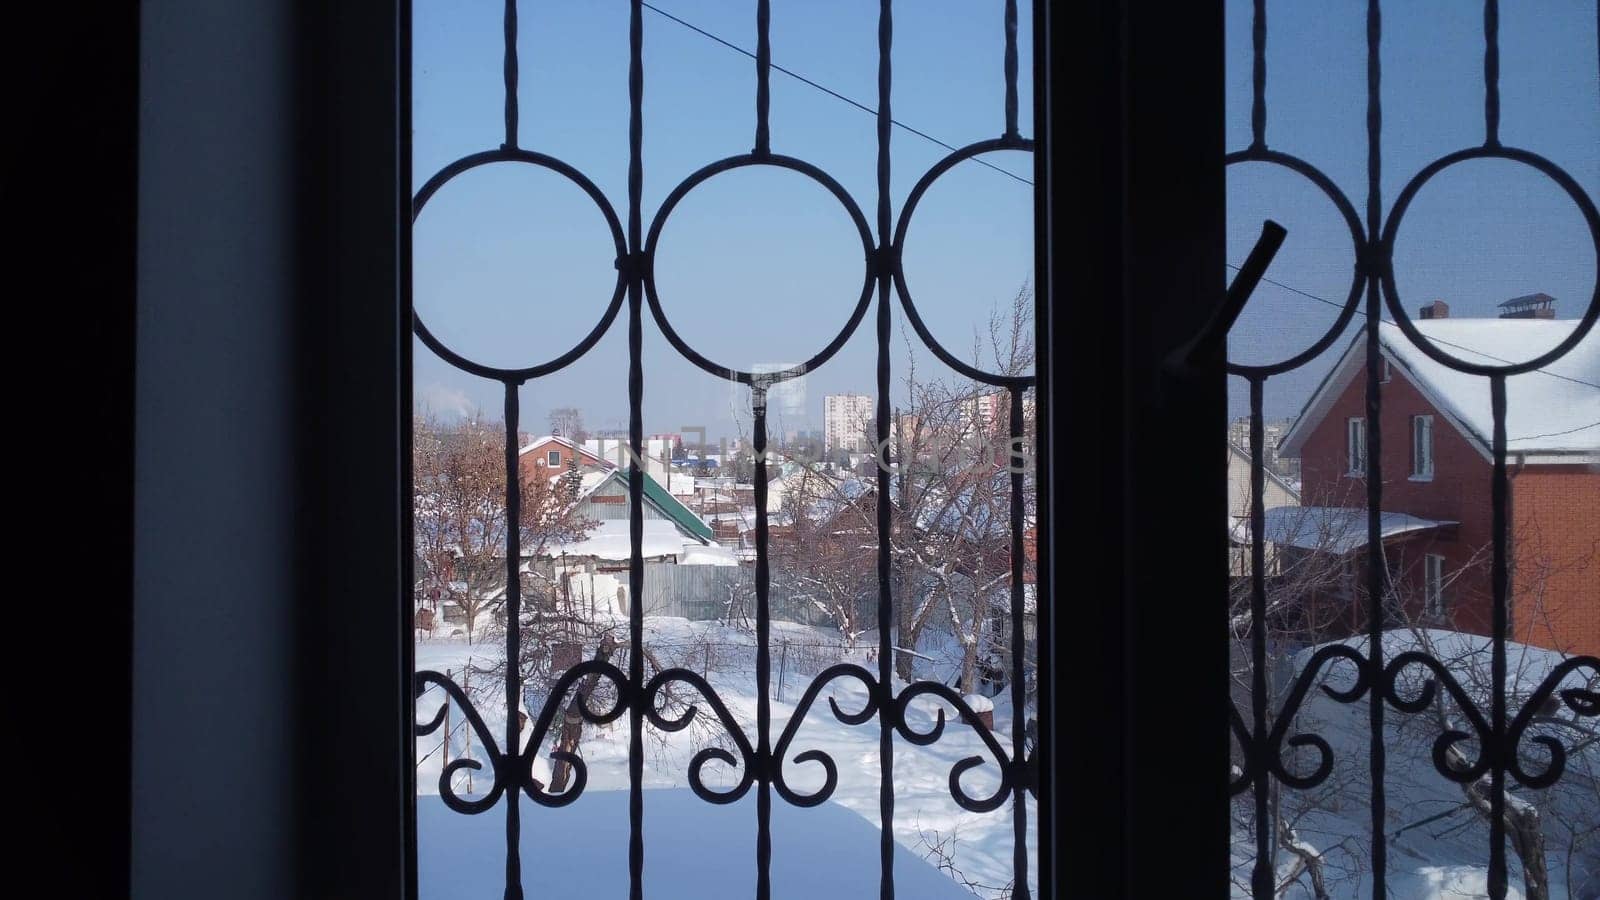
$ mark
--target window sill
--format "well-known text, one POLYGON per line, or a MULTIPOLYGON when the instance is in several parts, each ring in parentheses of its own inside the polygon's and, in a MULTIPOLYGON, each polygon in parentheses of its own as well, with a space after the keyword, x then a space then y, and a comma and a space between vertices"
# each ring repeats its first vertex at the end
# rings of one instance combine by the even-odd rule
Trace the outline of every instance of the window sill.
POLYGON ((1408 477, 1408 482, 1427 483, 1433 481, 1433 475, 1420 475, 1414 474, 1408 477))

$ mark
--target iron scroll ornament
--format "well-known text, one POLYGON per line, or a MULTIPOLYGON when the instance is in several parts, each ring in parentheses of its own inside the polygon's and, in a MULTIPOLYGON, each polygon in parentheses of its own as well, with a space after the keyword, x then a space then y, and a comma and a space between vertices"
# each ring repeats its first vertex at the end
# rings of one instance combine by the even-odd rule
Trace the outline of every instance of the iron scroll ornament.
POLYGON ((1298 789, 1308 789, 1323 783, 1332 772, 1333 758, 1331 747, 1325 739, 1315 734, 1289 734, 1290 726, 1315 681, 1320 677, 1325 666, 1338 659, 1344 659, 1354 664, 1355 680, 1351 687, 1340 689, 1324 683, 1316 686, 1339 703, 1352 703, 1366 695, 1370 687, 1369 668, 1366 658, 1352 646, 1340 643, 1321 647, 1307 662, 1295 679, 1288 696, 1267 733, 1257 736, 1244 721, 1230 700, 1230 727, 1246 758, 1242 771, 1229 782, 1230 795, 1238 795, 1257 783, 1258 779, 1269 773, 1282 782, 1298 789), (1294 748, 1309 747, 1318 752, 1318 763, 1309 775, 1299 775, 1291 772, 1282 757, 1285 744, 1294 748))
POLYGON ((793 758, 798 763, 815 762, 823 768, 824 786, 811 793, 803 793, 789 786, 784 778, 783 769, 788 749, 805 718, 823 687, 840 678, 854 678, 866 688, 866 699, 862 709, 850 714, 840 708, 834 696, 828 696, 828 704, 836 720, 848 725, 859 725, 870 721, 878 708, 878 685, 872 674, 858 665, 845 663, 831 666, 818 675, 807 687, 773 749, 772 783, 776 791, 790 804, 801 807, 817 806, 829 799, 837 786, 837 766, 828 754, 817 749, 802 751, 793 758))
POLYGON ((415 673, 412 683, 415 699, 436 686, 446 692, 446 699, 431 720, 414 724, 414 733, 421 737, 438 731, 446 716, 445 706, 452 702, 462 711, 488 759, 493 778, 489 792, 476 799, 465 798, 454 792, 453 775, 465 769, 481 771, 484 764, 463 756, 442 767, 438 785, 441 798, 450 809, 463 814, 478 814, 493 808, 506 790, 520 790, 540 806, 563 807, 580 797, 587 782, 587 767, 580 755, 553 749, 551 757, 572 766, 573 784, 560 794, 550 795, 532 773, 533 764, 569 691, 581 678, 595 674, 611 682, 618 694, 610 709, 596 712, 582 695, 576 697, 579 715, 590 724, 605 724, 617 719, 629 708, 631 689, 625 673, 609 663, 588 659, 568 669, 553 685, 523 750, 511 753, 501 749, 477 709, 459 685, 437 671, 426 670, 415 673))
POLYGON ((946 721, 943 709, 937 708, 935 725, 928 732, 919 732, 909 726, 905 714, 912 700, 924 695, 936 696, 958 710, 961 721, 973 727, 998 765, 1001 775, 1000 782, 993 794, 986 798, 975 798, 964 790, 960 781, 962 775, 982 765, 985 760, 980 756, 967 757, 956 762, 950 772, 948 785, 953 799, 963 808, 973 812, 991 812, 1001 807, 1023 773, 1021 768, 1013 765, 1010 757, 961 696, 949 687, 938 682, 922 681, 911 684, 896 697, 893 715, 893 726, 905 739, 916 745, 925 746, 935 743, 944 733, 946 721))
POLYGON ((419 699, 435 686, 446 692, 446 699, 432 719, 414 724, 413 731, 419 737, 434 733, 441 727, 446 717, 446 706, 453 700, 466 717, 484 753, 488 756, 493 777, 490 792, 475 800, 464 798, 454 792, 453 776, 462 769, 481 770, 484 766, 478 761, 463 757, 442 767, 438 788, 441 799, 453 811, 464 814, 478 814, 493 808, 511 780, 509 765, 478 711, 460 687, 440 672, 427 670, 416 672, 413 677, 413 697, 419 699))
POLYGON ((691 685, 704 698, 739 752, 738 757, 717 746, 704 747, 691 757, 687 773, 691 790, 701 798, 715 804, 729 804, 737 801, 745 795, 755 781, 760 769, 756 753, 746 735, 713 687, 698 673, 686 668, 676 667, 660 671, 648 682, 643 691, 643 712, 652 724, 666 732, 675 732, 687 727, 698 714, 698 707, 691 705, 676 719, 663 715, 656 706, 655 699, 669 683, 677 682, 691 685), (740 779, 735 786, 725 791, 715 791, 706 786, 703 779, 703 768, 713 760, 739 769, 740 779))
POLYGON ((1498 760, 1517 781, 1531 789, 1542 789, 1557 783, 1565 769, 1567 751, 1559 740, 1548 735, 1527 736, 1536 714, 1553 698, 1569 709, 1575 719, 1600 717, 1600 692, 1583 688, 1560 689, 1561 683, 1574 673, 1587 669, 1600 680, 1600 658, 1589 656, 1570 657, 1554 667, 1526 699, 1502 738, 1498 738, 1482 710, 1451 672, 1429 654, 1413 651, 1401 654, 1389 663, 1384 675, 1383 695, 1392 706, 1409 713, 1422 712, 1435 703, 1440 685, 1466 719, 1472 730, 1447 729, 1436 738, 1431 752, 1435 768, 1444 777, 1459 783, 1471 783, 1483 777, 1498 760), (1543 748, 1546 759, 1544 769, 1531 773, 1523 766, 1519 749, 1525 739, 1543 748), (1464 766, 1450 764, 1448 751, 1469 740, 1477 741, 1479 753, 1464 766), (1404 670, 1414 667, 1424 669, 1429 673, 1417 686, 1415 695, 1406 697, 1401 680, 1404 670))

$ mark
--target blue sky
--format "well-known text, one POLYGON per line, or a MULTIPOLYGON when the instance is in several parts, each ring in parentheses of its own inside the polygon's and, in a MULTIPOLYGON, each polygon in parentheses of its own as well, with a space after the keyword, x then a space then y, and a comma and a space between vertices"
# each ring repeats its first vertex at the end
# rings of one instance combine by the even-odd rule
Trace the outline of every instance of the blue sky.
MULTIPOLYGON (((1557 316, 1577 318, 1593 293, 1597 271, 1593 246, 1578 210, 1555 184, 1517 163, 1479 161, 1445 171, 1422 190, 1403 219, 1395 250, 1396 285, 1410 313, 1434 298, 1449 302, 1452 316, 1490 316, 1502 300, 1542 290, 1558 299, 1557 316)), ((1409 0, 1385 4, 1382 25, 1382 192, 1385 211, 1410 179, 1436 158, 1484 142, 1482 4, 1465 0, 1409 0)), ((1310 161, 1330 176, 1365 218, 1367 186, 1366 75, 1366 3, 1306 3, 1268 3, 1268 145, 1310 161)), ((1594 2, 1502 2, 1500 32, 1501 142, 1549 157, 1577 180, 1591 199, 1600 198, 1600 55, 1594 2)), ((1270 216, 1288 227, 1288 238, 1267 276, 1303 291, 1342 303, 1350 290, 1353 255, 1348 230, 1321 194, 1301 178, 1261 164, 1241 164, 1229 170, 1229 260, 1240 263, 1257 237, 1262 219, 1270 216)), ((1264 283, 1231 334, 1233 359, 1255 363, 1280 360, 1309 345, 1333 323, 1337 309, 1264 283)), ((1250 141, 1251 69, 1251 3, 1236 0, 1228 5, 1228 149, 1243 149, 1250 141)), ((1265 401, 1268 416, 1294 415, 1350 338, 1346 336, 1306 367, 1267 382, 1265 401)), ((1242 379, 1230 379, 1232 406, 1241 411, 1248 393, 1242 379)))
MULTIPOLYGON (((684 199, 664 231, 657 268, 667 314, 690 345, 719 362, 743 368, 806 359, 839 331, 861 289, 860 242, 837 200, 791 172, 746 170, 717 177, 684 199)), ((556 176, 523 166, 501 165, 460 176, 431 200, 415 231, 415 300, 429 327, 460 351, 493 364, 526 364, 556 357, 597 321, 614 284, 610 238, 591 202, 556 176)), ((1458 314, 1481 315, 1509 296, 1543 289, 1575 316, 1594 285, 1595 263, 1573 207, 1552 186, 1502 165, 1480 163, 1438 180, 1414 204, 1398 243, 1399 285, 1410 306, 1442 296, 1458 314)), ((520 14, 520 144, 567 160, 587 174, 625 217, 627 153, 627 3, 524 3, 520 14)), ((1028 280, 1032 269, 1031 187, 999 173, 966 163, 946 175, 925 198, 908 242, 906 266, 919 309, 939 338, 970 359, 975 329, 1028 280)), ((1365 209, 1365 3, 1287 4, 1271 4, 1268 143, 1322 167, 1365 209)), ((1411 175, 1437 155, 1482 141, 1481 6, 1465 2, 1406 2, 1384 16, 1385 205, 1411 175)), ((1600 80, 1592 3, 1503 4, 1502 25, 1502 139, 1549 156, 1600 196, 1600 80)), ((646 227, 669 190, 696 168, 753 146, 754 62, 650 11, 645 12, 644 205, 646 227)), ((957 146, 999 135, 1003 127, 1001 2, 902 2, 895 23, 894 117, 957 146)), ((424 0, 414 10, 414 175, 417 186, 453 159, 502 141, 501 4, 492 0, 424 0)), ((1290 227, 1289 240, 1269 276, 1316 295, 1341 300, 1350 286, 1351 242, 1326 202, 1299 181, 1252 165, 1230 172, 1230 260, 1241 261, 1266 215, 1290 227)), ((876 5, 862 0, 776 0, 773 4, 773 60, 869 105, 876 104, 876 5)), ((836 178, 875 221, 875 122, 871 116, 775 72, 772 81, 772 149, 813 162, 836 178)), ((733 433, 741 394, 678 358, 646 317, 644 426, 651 432, 704 424, 713 436, 733 433)), ((579 405, 593 428, 626 423, 626 328, 621 318, 586 358, 522 389, 526 428, 541 431, 549 407, 579 405)), ((1265 284, 1234 332, 1240 359, 1280 358, 1313 341, 1332 319, 1333 308, 1265 284)), ((474 406, 499 415, 499 385, 454 371, 417 344, 415 384, 419 400, 442 412, 474 406)), ((807 402, 817 422, 823 393, 872 390, 875 345, 870 315, 843 351, 806 380, 807 402)), ((1240 149, 1249 139, 1249 2, 1229 3, 1228 143, 1240 149)), ((656 5, 742 46, 754 48, 754 3, 659 0, 656 5)), ((945 150, 898 129, 893 138, 893 208, 945 150)), ((1268 384, 1268 414, 1292 414, 1332 356, 1268 384)), ((1022 3, 1022 131, 1031 134, 1029 5, 1022 3)), ((946 374, 929 355, 905 347, 896 317, 895 376, 914 360, 924 378, 946 374)), ((1006 153, 991 161, 1031 179, 1031 159, 1006 153)))

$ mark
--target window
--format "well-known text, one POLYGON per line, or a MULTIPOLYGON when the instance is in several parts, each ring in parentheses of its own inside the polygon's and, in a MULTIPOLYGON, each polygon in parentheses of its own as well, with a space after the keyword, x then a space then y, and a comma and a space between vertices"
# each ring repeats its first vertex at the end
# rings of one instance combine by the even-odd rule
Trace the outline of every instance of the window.
POLYGON ((1387 358, 1383 358, 1381 362, 1381 372, 1380 383, 1389 383, 1392 379, 1392 374, 1391 361, 1387 358))
POLYGON ((1412 480, 1431 480, 1433 473, 1433 417, 1429 415, 1420 415, 1411 417, 1412 447, 1412 465, 1411 476, 1412 480))
POLYGON ((1366 467, 1366 435, 1365 420, 1361 418, 1350 418, 1347 422, 1347 475, 1358 476, 1364 474, 1366 467))
POLYGON ((1444 612, 1443 581, 1443 556, 1434 554, 1425 555, 1424 580, 1425 614, 1431 618, 1441 617, 1444 612))
MULTIPOLYGON (((890 499, 889 456, 837 475, 841 500, 870 513, 861 518, 832 506, 802 510, 806 525, 784 534, 768 527, 777 505, 769 492, 769 453, 790 453, 785 417, 815 413, 809 407, 786 411, 798 379, 826 364, 865 321, 873 303, 885 316, 894 303, 916 324, 919 313, 902 279, 902 240, 924 194, 959 163, 954 179, 976 169, 987 191, 979 210, 1008 204, 1021 243, 1037 233, 1032 149, 1021 84, 1019 18, 1016 2, 973 8, 973 28, 950 23, 949 15, 907 15, 962 38, 981 23, 996 59, 991 118, 1006 125, 1001 138, 984 138, 928 166, 888 138, 893 4, 847 4, 837 22, 852 22, 862 37, 880 34, 879 169, 882 183, 869 192, 847 190, 821 167, 785 154, 787 134, 804 133, 803 107, 777 104, 768 130, 769 38, 779 48, 802 34, 770 26, 766 0, 744 5, 756 24, 755 68, 725 112, 742 120, 755 102, 755 147, 732 158, 708 128, 696 153, 707 161, 687 175, 645 148, 654 146, 644 109, 702 115, 710 104, 702 92, 671 92, 650 87, 663 70, 653 64, 645 75, 646 48, 688 32, 693 50, 674 63, 680 74, 698 78, 734 58, 743 67, 741 49, 637 0, 629 5, 630 41, 608 44, 601 36, 608 20, 564 22, 560 29, 534 29, 534 39, 550 36, 540 56, 542 74, 593 62, 592 53, 605 53, 602 71, 630 72, 628 102, 592 84, 606 79, 533 82, 538 91, 559 85, 567 101, 552 116, 518 103, 517 14, 539 16, 549 5, 526 0, 443 8, 415 3, 418 75, 446 67, 425 64, 435 52, 483 59, 496 47, 432 40, 447 25, 504 19, 504 93, 481 105, 468 92, 474 81, 428 81, 449 104, 412 103, 417 167, 410 207, 418 225, 411 234, 413 324, 424 369, 450 392, 503 404, 503 419, 443 423, 445 438, 413 440, 413 536, 430 553, 437 544, 467 543, 487 574, 487 641, 473 630, 445 656, 412 646, 412 719, 416 846, 471 839, 480 826, 458 814, 487 813, 505 820, 504 866, 438 866, 430 853, 417 853, 414 883, 421 899, 499 893, 522 896, 522 872, 538 873, 541 894, 677 897, 687 891, 715 896, 766 896, 774 861, 826 855, 824 841, 850 836, 827 826, 800 832, 773 826, 785 803, 793 806, 823 806, 837 788, 832 746, 809 737, 789 752, 789 742, 804 721, 809 729, 835 729, 839 741, 859 734, 845 731, 877 717, 879 794, 894 805, 881 811, 877 834, 863 834, 858 843, 879 845, 851 875, 860 882, 878 879, 883 896, 928 896, 918 879, 961 893, 934 862, 896 862, 888 851, 918 846, 918 810, 951 807, 992 814, 963 833, 967 849, 951 864, 983 867, 1006 895, 1027 896, 1041 883, 1035 847, 1028 846, 1049 809, 1026 734, 1029 718, 1038 721, 1038 755, 1048 752, 1050 723, 1038 711, 1038 686, 1050 683, 1037 663, 1028 663, 1022 539, 1038 494, 1033 466, 978 468, 987 479, 977 482, 956 458, 938 473, 951 493, 933 495, 918 484, 890 499), (731 182, 717 177, 736 168, 741 176, 801 175, 842 206, 844 252, 807 271, 843 275, 836 320, 814 315, 802 301, 819 292, 794 291, 795 301, 762 304, 762 327, 725 345, 749 370, 714 363, 701 352, 706 337, 682 328, 748 293, 724 287, 669 291, 655 273, 682 265, 688 271, 711 269, 705 249, 658 241, 699 199, 731 182), (500 208, 483 199, 516 189, 510 179, 529 174, 567 181, 577 205, 571 217, 538 204, 520 204, 519 226, 540 229, 553 265, 579 279, 593 278, 597 307, 605 311, 576 344, 557 343, 508 370, 491 346, 463 347, 504 332, 505 315, 558 325, 550 305, 528 297, 509 263, 492 268, 455 249, 468 237, 441 221, 435 210, 455 203, 470 214, 444 220, 496 228, 500 208), (699 374, 645 362, 646 335, 661 333, 675 355, 715 378, 730 382, 735 402, 724 420, 698 420, 740 438, 738 482, 724 481, 704 512, 749 508, 748 521, 703 521, 686 512, 677 525, 728 542, 716 547, 691 546, 654 511, 686 473, 663 462, 659 439, 646 439, 644 396, 693 396, 699 374), (575 366, 604 338, 626 331, 628 379, 611 379, 609 388, 584 389, 588 401, 602 410, 626 401, 629 419, 628 438, 577 450, 574 428, 552 429, 543 457, 533 456, 552 475, 612 447, 626 478, 626 491, 574 510, 560 491, 529 490, 516 478, 515 442, 529 411, 524 406, 523 389, 539 397, 561 397, 585 378, 575 366), (682 836, 701 837, 685 817, 750 793, 756 796, 755 891, 745 886, 742 865, 700 867, 690 888, 680 867, 660 867, 636 851, 639 846, 670 847, 660 835, 666 821, 682 836), (970 656, 953 676, 941 659, 899 650, 915 645, 924 618, 901 629, 893 616, 897 605, 933 599, 921 571, 895 582, 882 579, 898 552, 891 534, 923 541, 933 573, 958 572, 980 589, 939 605, 954 610, 922 634, 984 639, 971 645, 977 660, 1004 659, 1004 665, 980 668, 970 656), (573 848, 589 842, 550 845, 543 835, 582 829, 581 820, 557 811, 584 794, 580 812, 609 808, 631 845, 626 867, 571 864, 573 848), (626 117, 633 139, 628 146, 628 180, 608 164, 616 148, 566 144, 566 159, 545 154, 558 134, 571 124, 559 110, 581 110, 586 117, 603 104, 618 119, 626 117), (582 593, 591 597, 614 595, 621 588, 626 630, 611 616, 553 602, 549 588, 552 552, 586 544, 575 554, 600 559, 582 593), (660 617, 751 621, 757 639, 751 651, 709 662, 654 621, 660 617), (461 280, 487 273, 486 290, 502 291, 518 299, 497 307, 504 316, 470 317, 447 345, 438 322, 449 321, 461 280), (818 628, 805 622, 784 622, 788 603, 811 619, 818 605, 789 599, 814 589, 814 573, 828 580, 832 621, 805 644, 809 649, 769 639, 769 625, 818 628), (962 775, 975 765, 964 752, 947 779, 908 777, 895 756, 940 741, 941 767, 953 746, 968 747, 991 779, 988 784, 962 775), (861 618, 876 626, 876 650, 867 659, 829 636, 861 618), (461 107, 504 113, 504 138, 484 147, 485 122, 452 114, 461 107), (893 217, 888 173, 915 164, 916 185, 893 217), (784 310, 819 328, 818 341, 765 321, 784 310), (799 688, 801 654, 808 683, 782 717, 767 715, 768 699, 799 688), (973 696, 1003 679, 1009 705, 1000 717, 992 702, 973 696), (647 802, 618 805, 650 783, 672 785, 647 802), (655 753, 656 736, 688 728, 676 749, 655 753), (642 182, 670 188, 659 206, 636 189, 642 182), (981 156, 1004 150, 1018 171, 999 170, 981 156), (593 242, 555 243, 591 222, 593 242), (960 504, 959 515, 940 515, 936 495, 960 504), (976 828, 994 833, 993 850, 971 839, 976 828), (493 678, 480 677, 485 654, 493 655, 493 678), (878 205, 878 228, 860 211, 878 205), (791 853, 765 851, 779 841, 791 844, 791 853), (928 522, 923 528, 895 528, 899 521, 928 522), (553 650, 582 643, 581 655, 553 650), (913 504, 926 503, 932 517, 921 517, 913 504), (993 627, 997 607, 1010 623, 993 627), (548 810, 538 822, 528 812, 536 806, 548 810), (702 315, 684 310, 698 296, 702 315), (811 782, 786 783, 787 771, 811 782), (833 693, 854 690, 836 706, 833 693), (448 533, 449 541, 433 541, 430 535, 448 533)), ((1009 299, 1013 326, 999 344, 1019 349, 995 360, 992 372, 963 362, 919 325, 914 329, 926 349, 949 366, 912 397, 956 396, 969 380, 983 384, 981 417, 1001 426, 1011 446, 1031 450, 1031 413, 1043 389, 1033 373, 1036 334, 1032 289, 1009 299)), ((848 446, 885 444, 893 395, 880 375, 877 394, 847 394, 880 412, 876 434, 861 431, 840 443, 848 446)), ((1002 262, 1006 284, 1035 283, 1039 261, 1031 251, 1002 262)), ((960 296, 923 302, 926 311, 945 303, 951 315, 980 315, 985 312, 960 296)), ((887 328, 877 329, 880 365, 892 366, 895 347, 887 328)), ((970 417, 952 416, 945 437, 970 439, 970 417)), ((858 113, 825 101, 821 113, 852 122, 858 113)), ((955 266, 947 254, 904 258, 955 266)), ((790 257, 789 242, 772 254, 777 263, 790 257)), ((936 407, 907 411, 929 422, 936 407)), ((937 66, 949 65, 950 54, 924 57, 937 66)), ((903 95, 917 87, 909 78, 896 83, 903 95)), ((939 270, 927 271, 924 283, 937 283, 939 270)))

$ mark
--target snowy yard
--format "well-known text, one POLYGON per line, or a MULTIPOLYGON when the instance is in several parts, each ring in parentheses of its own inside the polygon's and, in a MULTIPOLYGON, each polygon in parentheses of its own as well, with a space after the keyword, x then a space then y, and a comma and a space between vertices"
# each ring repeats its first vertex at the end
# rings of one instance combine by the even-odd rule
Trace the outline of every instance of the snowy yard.
MULTIPOLYGON (((1434 767, 1430 750, 1440 732, 1435 708, 1410 715, 1389 705, 1385 707, 1387 882, 1390 896, 1410 900, 1464 900, 1487 897, 1488 820, 1471 808, 1461 785, 1445 779, 1434 767)), ((1342 704, 1319 689, 1309 692, 1290 734, 1309 733, 1328 739, 1333 755, 1333 772, 1323 784, 1305 791, 1283 790, 1284 816, 1299 843, 1323 857, 1328 895, 1336 900, 1370 896, 1369 709, 1366 697, 1342 704)), ((1573 717, 1568 709, 1551 707, 1548 723, 1537 719, 1520 747, 1524 768, 1532 775, 1543 770, 1547 759, 1532 737, 1549 734, 1571 749, 1562 781, 1545 790, 1526 790, 1508 775, 1510 803, 1537 810, 1544 837, 1551 900, 1593 900, 1600 897, 1600 745, 1573 727, 1593 731, 1593 718, 1562 725, 1573 717)), ((1389 631, 1384 640, 1385 659, 1421 648, 1439 658, 1486 711, 1490 639, 1453 631, 1389 631)), ((1554 652, 1508 642, 1508 718, 1564 657, 1554 652)), ((1248 820, 1250 792, 1234 799, 1234 895, 1246 898, 1255 844, 1248 820)), ((1508 837, 1509 898, 1525 899, 1523 867, 1508 837)), ((1322 683, 1343 690, 1354 685, 1354 670, 1349 662, 1336 662, 1326 669, 1322 683)), ((1316 766, 1316 751, 1284 749, 1291 771, 1308 773, 1316 766)), ((1309 878, 1302 874, 1281 896, 1295 900, 1314 897, 1309 878)), ((1402 697, 1414 698, 1420 688, 1421 670, 1412 666, 1401 680, 1402 697)), ((1280 886, 1289 878, 1297 856, 1280 848, 1277 860, 1280 886)), ((1570 673, 1561 687, 1584 687, 1587 673, 1570 673)), ((1477 742, 1469 739, 1460 746, 1469 758, 1477 758, 1477 742)), ((1296 671, 1312 655, 1314 647, 1295 656, 1296 671)), ((1365 654, 1365 637, 1343 642, 1365 654)), ((1469 731, 1458 714, 1451 713, 1451 727, 1469 731)))
MULTIPOLYGON (((874 898, 878 896, 879 728, 877 719, 853 727, 835 720, 826 701, 831 695, 846 712, 862 709, 865 690, 852 679, 833 681, 814 702, 788 751, 784 777, 795 791, 812 792, 823 784, 821 765, 792 761, 797 754, 816 748, 834 758, 839 781, 829 803, 813 808, 795 808, 776 795, 773 804, 773 883, 776 897, 874 898)), ((948 791, 951 768, 964 757, 983 756, 987 762, 964 776, 961 784, 973 796, 986 797, 999 785, 999 773, 979 737, 947 710, 945 735, 932 746, 920 747, 894 736, 896 875, 898 895, 930 898, 1001 897, 1012 878, 1011 802, 988 814, 970 813, 958 807, 948 791), (926 857, 939 844, 956 872, 938 870, 926 857)), ((731 806, 712 805, 688 793, 689 756, 715 738, 715 730, 660 733, 646 723, 644 780, 646 871, 656 897, 748 897, 754 885, 755 821, 754 790, 731 806)), ((550 890, 552 896, 587 896, 556 886, 583 883, 595 897, 624 896, 627 879, 627 716, 605 726, 586 725, 580 751, 589 769, 585 794, 569 807, 549 809, 521 800, 524 885, 550 890)), ((423 898, 497 896, 504 877, 504 800, 482 815, 465 816, 446 809, 436 797, 441 766, 440 732, 418 738, 418 824, 419 866, 423 898)), ((708 678, 754 744, 756 702, 752 633, 731 626, 673 618, 646 618, 646 641, 668 665, 681 664, 700 672, 705 644, 716 647, 708 678)), ((829 629, 774 622, 772 732, 775 744, 812 676, 791 656, 781 703, 777 699, 780 641, 808 646, 839 641, 829 629)), ((504 655, 499 645, 436 639, 418 643, 416 668, 458 672, 470 659, 479 664, 504 655)), ((474 674, 472 688, 487 688, 476 701, 492 734, 504 735, 504 685, 474 674)), ((908 711, 909 724, 921 733, 932 729, 940 702, 922 697, 908 711)), ((1002 746, 1010 749, 1011 712, 1008 695, 994 698, 994 729, 1002 746)), ((716 790, 735 785, 738 776, 714 761, 705 768, 707 787, 716 790)), ((417 702, 418 721, 431 718, 443 696, 435 689, 417 702)), ((1036 807, 1028 798, 1029 862, 1036 865, 1036 807)), ((466 750, 467 728, 456 728, 450 748, 452 760, 466 750)), ((845 659, 876 670, 859 649, 845 659)), ((456 773, 456 792, 467 796, 465 771, 456 773)), ((485 778, 475 775, 474 789, 481 795, 485 778)), ((702 702, 700 716, 715 722, 702 702)), ((869 633, 860 647, 876 646, 869 633)))

